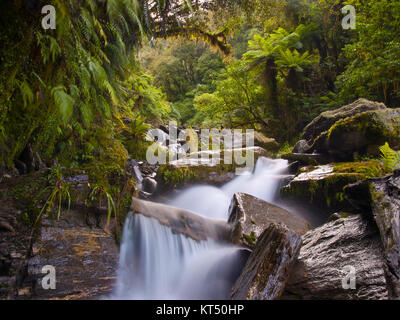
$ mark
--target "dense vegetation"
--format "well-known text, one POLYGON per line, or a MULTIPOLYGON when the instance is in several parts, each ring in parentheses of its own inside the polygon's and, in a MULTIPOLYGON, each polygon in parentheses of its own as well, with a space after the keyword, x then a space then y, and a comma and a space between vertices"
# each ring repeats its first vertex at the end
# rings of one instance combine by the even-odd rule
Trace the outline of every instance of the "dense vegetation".
POLYGON ((321 111, 339 106, 361 97, 383 102, 390 107, 400 106, 400 34, 400 2, 386 0, 368 1, 315 0, 279 1, 270 0, 230 1, 115 0, 99 1, 8 1, 1 2, 0 50, 0 168, 11 168, 29 144, 47 162, 54 161, 70 168, 107 163, 123 168, 128 157, 142 159, 146 145, 144 135, 150 124, 155 126, 175 118, 182 124, 196 126, 252 127, 279 141, 293 143, 305 125, 321 111), (41 26, 41 7, 45 4, 53 4, 57 11, 57 29, 44 31, 41 26), (342 7, 347 4, 355 5, 357 15, 356 30, 342 29, 342 7))
POLYGON ((148 71, 156 77, 157 83, 167 94, 182 123, 200 126, 254 127, 282 142, 294 142, 305 125, 322 111, 349 103, 361 97, 383 102, 392 108, 399 105, 398 77, 399 51, 399 24, 400 4, 389 1, 321 1, 249 1, 246 9, 234 7, 227 11, 221 11, 216 22, 210 17, 213 26, 223 27, 233 48, 233 54, 223 59, 224 67, 220 69, 220 60, 208 51, 204 52, 201 45, 178 41, 168 41, 168 51, 160 51, 157 47, 144 55, 152 57, 150 62, 144 57, 144 63, 148 71), (347 3, 356 7, 356 30, 345 29, 341 26, 344 15, 341 10, 347 3), (199 73, 197 78, 185 77, 185 72, 179 68, 188 65, 199 73), (172 85, 167 81, 176 81, 172 85))

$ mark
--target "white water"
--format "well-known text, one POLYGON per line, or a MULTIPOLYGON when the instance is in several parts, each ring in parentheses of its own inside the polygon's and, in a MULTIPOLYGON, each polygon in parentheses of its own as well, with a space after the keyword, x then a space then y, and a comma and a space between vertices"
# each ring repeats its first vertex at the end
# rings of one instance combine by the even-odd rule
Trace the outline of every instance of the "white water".
POLYGON ((261 157, 258 161, 252 174, 239 176, 220 188, 209 186, 198 186, 192 187, 185 191, 175 199, 168 203, 170 205, 192 211, 200 215, 212 218, 216 218, 228 220, 228 211, 231 200, 234 193, 241 192, 249 194, 269 202, 273 202, 275 196, 282 176, 286 172, 288 164, 287 160, 275 160, 261 157))
MULTIPOLYGON (((228 299, 231 287, 243 262, 240 249, 231 245, 217 243, 211 239, 199 242, 180 234, 173 234, 169 228, 161 224, 156 220, 139 215, 130 215, 125 223, 120 254, 118 277, 116 289, 112 298, 123 299, 228 299)), ((243 192, 248 193, 268 201, 272 201, 279 185, 279 177, 284 171, 287 166, 287 161, 260 158, 257 163, 253 174, 245 176, 239 176, 219 189, 211 186, 199 186, 188 189, 170 203, 174 206, 190 210, 204 216, 228 220, 228 210, 232 195, 236 192, 243 192)))

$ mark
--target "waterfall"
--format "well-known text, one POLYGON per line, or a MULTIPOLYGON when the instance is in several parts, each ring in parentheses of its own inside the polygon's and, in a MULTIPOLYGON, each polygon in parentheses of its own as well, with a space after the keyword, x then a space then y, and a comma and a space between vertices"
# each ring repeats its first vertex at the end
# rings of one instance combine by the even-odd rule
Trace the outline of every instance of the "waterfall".
MULTIPOLYGON (((154 219, 138 214, 130 214, 127 218, 124 226, 116 288, 112 298, 127 299, 229 299, 231 288, 248 256, 249 252, 235 246, 224 243, 219 243, 214 240, 196 241, 182 234, 174 234, 171 229, 154 219)), ((179 208, 187 209, 206 217, 227 220, 229 206, 232 196, 236 192, 246 192, 265 200, 272 201, 278 188, 280 177, 287 166, 287 162, 283 160, 273 160, 260 157, 252 174, 239 176, 219 189, 211 186, 198 186, 187 189, 169 204, 179 208)))
POLYGON ((273 203, 283 174, 287 171, 288 162, 286 160, 276 159, 277 160, 260 157, 257 162, 253 173, 248 175, 242 175, 237 177, 230 182, 219 188, 211 186, 195 186, 190 188, 167 204, 188 210, 210 218, 228 219, 228 211, 231 199, 234 193, 241 192, 249 194, 269 202, 273 203))

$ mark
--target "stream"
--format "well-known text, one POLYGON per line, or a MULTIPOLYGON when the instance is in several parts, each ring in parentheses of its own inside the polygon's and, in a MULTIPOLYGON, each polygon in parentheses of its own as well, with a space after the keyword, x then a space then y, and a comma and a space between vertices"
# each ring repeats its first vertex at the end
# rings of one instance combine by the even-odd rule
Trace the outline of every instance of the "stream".
MULTIPOLYGON (((163 300, 186 299, 228 299, 233 284, 239 275, 245 261, 242 253, 244 249, 225 243, 220 243, 211 239, 198 242, 181 234, 175 234, 166 226, 162 225, 155 219, 136 214, 130 214, 126 220, 124 228, 121 246, 117 284, 112 297, 116 299, 158 299, 163 300)), ((205 185, 193 186, 186 189, 168 203, 168 205, 188 210, 205 217, 228 221, 229 207, 233 194, 239 192, 247 193, 273 204, 282 179, 287 172, 287 160, 275 160, 261 157, 257 162, 253 173, 237 177, 220 188, 205 185)))

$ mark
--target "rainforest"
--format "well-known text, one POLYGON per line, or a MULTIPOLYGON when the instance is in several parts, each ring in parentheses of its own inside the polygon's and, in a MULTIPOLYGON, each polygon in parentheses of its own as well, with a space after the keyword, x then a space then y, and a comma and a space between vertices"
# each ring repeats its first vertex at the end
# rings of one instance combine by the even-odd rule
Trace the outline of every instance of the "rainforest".
POLYGON ((0 299, 5 300, 318 300, 399 300, 400 296, 400 2, 388 0, 91 0, 2 0, 0 4, 0 299))

